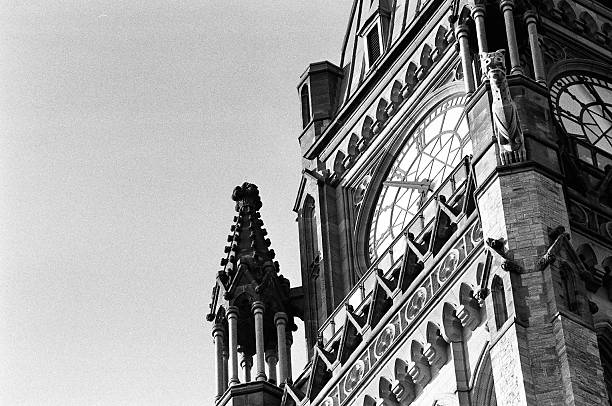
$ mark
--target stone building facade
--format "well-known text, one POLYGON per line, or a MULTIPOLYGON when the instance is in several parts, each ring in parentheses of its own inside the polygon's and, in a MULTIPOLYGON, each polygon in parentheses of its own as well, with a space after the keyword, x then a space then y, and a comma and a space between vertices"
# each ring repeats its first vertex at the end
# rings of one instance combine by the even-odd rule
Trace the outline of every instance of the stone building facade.
POLYGON ((215 286, 208 319, 212 324, 217 358, 217 405, 342 406, 405 405, 611 405, 612 386, 612 4, 602 0, 354 0, 338 66, 328 62, 312 63, 300 78, 298 89, 304 131, 298 137, 302 153, 303 173, 294 208, 298 216, 302 282, 295 288, 280 274, 258 212, 261 204, 256 186, 245 183, 234 191, 237 213, 215 286), (298 377, 291 374, 291 348, 296 316, 304 321, 309 360, 298 377))

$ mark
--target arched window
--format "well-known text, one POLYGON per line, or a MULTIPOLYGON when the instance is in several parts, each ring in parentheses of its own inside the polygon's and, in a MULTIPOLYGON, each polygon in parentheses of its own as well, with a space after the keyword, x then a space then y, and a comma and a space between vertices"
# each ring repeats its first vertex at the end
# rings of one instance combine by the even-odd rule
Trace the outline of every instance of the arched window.
POLYGON ((315 306, 310 306, 311 311, 314 312, 311 316, 311 320, 318 320, 320 324, 324 321, 323 316, 325 311, 317 312, 319 308, 324 309, 323 296, 323 285, 320 276, 320 261, 318 245, 317 222, 315 208, 315 201, 311 195, 307 195, 303 207, 304 233, 304 243, 307 263, 305 264, 307 268, 308 285, 309 295, 315 306))
MULTIPOLYGON (((423 204, 442 183, 465 156, 471 154, 472 149, 467 118, 464 112, 465 98, 461 96, 448 99, 434 107, 412 131, 396 156, 383 182, 371 220, 369 238, 369 254, 372 261, 384 255, 394 240, 400 236, 422 208, 423 204)), ((416 234, 422 230, 415 230, 419 226, 414 224, 410 231, 416 234)), ((426 217, 425 221, 428 225, 432 218, 426 217)))
POLYGON ((381 49, 378 28, 376 24, 368 33, 366 37, 367 45, 368 56, 369 66, 371 67, 380 56, 381 54, 381 49))
POLYGON ((504 285, 502 280, 497 274, 493 279, 491 287, 491 292, 493 303, 494 315, 495 319, 496 329, 499 330, 503 325, 508 318, 505 296, 504 285))
POLYGON ((604 371, 604 379, 610 403, 612 406, 612 325, 610 322, 606 322, 597 326, 596 327, 600 357, 602 366, 604 371))
MULTIPOLYGON (((593 146, 608 153, 612 153, 612 79, 600 74, 583 71, 576 71, 562 74, 553 81, 550 87, 550 95, 554 116, 558 124, 568 136, 578 141, 577 150, 579 157, 587 162, 597 165, 591 151, 593 146)), ((603 162, 598 165, 604 168, 607 162, 603 162)))
POLYGON ((310 101, 309 90, 308 85, 304 85, 301 90, 301 103, 302 111, 303 129, 311 122, 310 101))
POLYGON ((490 354, 488 351, 484 356, 477 370, 476 377, 473 389, 472 402, 473 405, 482 406, 497 406, 496 394, 495 392, 493 372, 491 362, 490 354))
POLYGON ((575 278, 573 271, 570 266, 566 263, 561 263, 561 276, 564 290, 563 295, 565 298, 568 309, 573 312, 577 313, 576 283, 575 278))

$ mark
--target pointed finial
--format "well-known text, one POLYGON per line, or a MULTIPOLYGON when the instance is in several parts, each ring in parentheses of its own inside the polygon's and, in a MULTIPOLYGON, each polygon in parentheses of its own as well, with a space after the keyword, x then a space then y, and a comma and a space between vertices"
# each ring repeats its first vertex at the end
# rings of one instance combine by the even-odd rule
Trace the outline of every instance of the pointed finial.
POLYGON ((232 199, 237 202, 235 208, 237 212, 249 212, 251 211, 256 212, 262 207, 262 203, 260 199, 258 187, 256 185, 246 182, 241 186, 236 186, 232 194, 232 199))

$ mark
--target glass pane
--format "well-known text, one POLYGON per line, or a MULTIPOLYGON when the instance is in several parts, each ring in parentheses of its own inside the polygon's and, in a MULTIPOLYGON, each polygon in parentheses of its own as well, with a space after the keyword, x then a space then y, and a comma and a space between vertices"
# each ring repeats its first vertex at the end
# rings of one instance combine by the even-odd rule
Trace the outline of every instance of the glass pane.
POLYGON ((363 282, 364 289, 366 293, 366 295, 373 290, 375 282, 375 272, 370 272, 363 282))
MULTIPOLYGON (((599 76, 584 72, 586 73, 573 73, 560 78, 552 84, 550 93, 556 119, 568 135, 587 141, 591 144, 607 152, 612 153, 612 82, 599 76)), ((580 159, 592 164, 592 158, 587 156, 583 151, 579 151, 580 159)))
POLYGON ((361 290, 357 288, 351 295, 348 300, 348 304, 350 304, 355 310, 361 304, 362 300, 361 294, 361 290))
POLYGON ((597 164, 600 169, 605 170, 606 166, 608 165, 612 165, 612 158, 610 158, 601 154, 597 154, 597 164))
POLYGON ((578 154, 579 159, 584 161, 592 165, 593 163, 591 150, 580 144, 577 144, 577 148, 578 154))

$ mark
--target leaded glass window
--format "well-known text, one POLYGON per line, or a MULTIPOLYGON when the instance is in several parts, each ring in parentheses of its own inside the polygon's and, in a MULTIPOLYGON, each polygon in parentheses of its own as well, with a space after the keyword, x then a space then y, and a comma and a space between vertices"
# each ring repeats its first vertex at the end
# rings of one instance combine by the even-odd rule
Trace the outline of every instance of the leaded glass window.
POLYGON ((612 153, 612 82, 601 77, 583 73, 573 73, 564 76, 554 82, 550 91, 553 108, 556 120, 568 135, 582 140, 609 153, 612 153))
POLYGON ((370 256, 373 261, 385 252, 396 237, 400 235, 432 193, 460 162, 464 156, 471 154, 471 144, 468 134, 468 125, 464 110, 465 97, 457 97, 448 100, 439 106, 424 119, 408 138, 395 160, 384 182, 375 207, 370 229, 369 246, 370 256))

